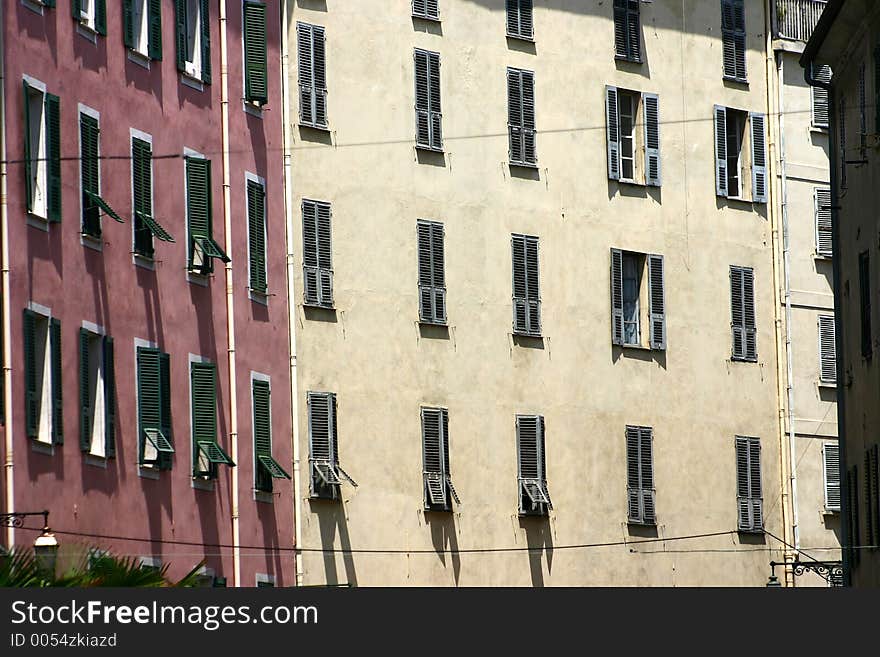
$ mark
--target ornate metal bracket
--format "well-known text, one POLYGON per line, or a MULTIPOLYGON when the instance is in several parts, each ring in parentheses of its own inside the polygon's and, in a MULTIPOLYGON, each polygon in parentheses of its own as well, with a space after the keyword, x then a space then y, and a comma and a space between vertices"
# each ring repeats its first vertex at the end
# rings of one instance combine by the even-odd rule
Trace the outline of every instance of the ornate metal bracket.
POLYGON ((796 576, 801 576, 808 572, 812 572, 818 575, 827 581, 832 587, 839 587, 843 586, 843 569, 842 562, 838 561, 820 561, 802 562, 797 558, 792 562, 770 562, 772 572, 776 566, 791 566, 796 576))
POLYGON ((25 517, 42 516, 43 518, 43 527, 48 527, 48 519, 49 511, 44 511, 36 512, 6 513, 0 514, 0 526, 19 528, 23 527, 25 517))

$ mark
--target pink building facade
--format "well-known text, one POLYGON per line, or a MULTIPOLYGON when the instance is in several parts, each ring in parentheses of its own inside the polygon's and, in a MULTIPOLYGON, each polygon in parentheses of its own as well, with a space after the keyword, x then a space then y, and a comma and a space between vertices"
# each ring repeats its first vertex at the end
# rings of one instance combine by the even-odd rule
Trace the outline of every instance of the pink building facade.
MULTIPOLYGON (((63 555, 88 546, 143 558, 144 564, 170 564, 169 576, 181 576, 204 558, 206 584, 292 586, 294 582, 291 411, 283 174, 279 0, 10 0, 2 4, 3 107, 2 172, 4 374, 2 512, 47 510, 63 555)), ((5 533, 3 544, 32 545, 37 521, 5 533)))

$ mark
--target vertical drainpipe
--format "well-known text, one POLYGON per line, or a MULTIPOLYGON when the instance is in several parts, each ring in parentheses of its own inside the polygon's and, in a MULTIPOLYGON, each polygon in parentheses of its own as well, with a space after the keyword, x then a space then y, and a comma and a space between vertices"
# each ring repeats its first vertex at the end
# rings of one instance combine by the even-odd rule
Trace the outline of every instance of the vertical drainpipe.
POLYGON ((294 282, 295 271, 294 246, 294 206, 292 156, 291 112, 289 82, 289 54, 288 39, 289 33, 288 0, 282 0, 281 68, 282 108, 286 230, 287 294, 288 306, 290 386, 292 441, 292 462, 294 497, 293 503, 294 521, 294 542, 295 552, 294 565, 295 581, 297 586, 303 586, 302 554, 299 550, 301 546, 302 534, 302 520, 300 454, 298 412, 298 398, 296 348, 296 308, 294 282))
MULTIPOLYGON (((2 292, 2 320, 3 342, 2 366, 5 420, 4 435, 4 475, 6 491, 5 498, 5 512, 11 514, 14 510, 13 443, 12 375, 11 362, 10 284, 9 244, 7 190, 7 156, 5 88, 5 23, 3 15, 4 4, 0 2, 0 243, 0 273, 2 292)), ((15 529, 10 524, 6 533, 6 545, 10 548, 14 547, 15 529)))
MULTIPOLYGON (((221 79, 221 104, 223 187, 225 250, 232 260, 232 232, 230 170, 228 64, 226 0, 219 0, 221 79)), ((229 431, 232 461, 239 464, 236 369, 234 295, 232 261, 225 263, 225 277, 227 324, 227 345, 229 388, 229 431)), ((239 500, 239 483, 238 466, 231 468, 231 513, 233 556, 233 586, 241 587, 239 500)))
MULTIPOLYGON (((786 456, 785 403, 784 381, 786 380, 783 361, 786 353, 783 346, 782 328, 783 322, 780 312, 779 293, 780 289, 779 254, 780 231, 774 196, 771 192, 768 208, 771 223, 772 245, 774 327, 775 328, 779 456, 780 477, 779 481, 783 534, 786 544, 791 544, 791 530, 789 521, 790 501, 787 483, 787 473, 790 465, 786 456)), ((767 116, 773 118, 775 97, 773 86, 782 83, 775 78, 776 68, 774 64, 773 38, 771 22, 772 7, 769 1, 765 5, 765 71, 767 83, 766 92, 767 116)), ((778 131, 769 130, 770 147, 773 152, 768 163, 771 168, 768 177, 771 181, 770 190, 775 190, 776 164, 782 132, 780 109, 776 107, 777 121, 770 121, 767 125, 775 125, 778 131)), ((784 576, 785 586, 794 586, 794 576, 790 566, 786 566, 784 576)), ((790 562, 790 549, 786 546, 783 551, 786 557, 783 561, 790 562)), ((784 189, 781 194, 784 203, 784 189)))
POLYGON ((836 358, 838 440, 839 450, 839 480, 841 484, 841 534, 843 541, 842 557, 845 585, 851 585, 851 569, 849 547, 849 506, 846 479, 845 399, 844 332, 845 328, 842 318, 842 297, 840 253, 840 214, 838 186, 839 148, 837 125, 837 113, 834 92, 834 76, 829 84, 813 77, 813 59, 802 61, 804 68, 804 78, 808 85, 824 89, 828 92, 829 146, 829 161, 831 196, 832 238, 832 256, 836 358))

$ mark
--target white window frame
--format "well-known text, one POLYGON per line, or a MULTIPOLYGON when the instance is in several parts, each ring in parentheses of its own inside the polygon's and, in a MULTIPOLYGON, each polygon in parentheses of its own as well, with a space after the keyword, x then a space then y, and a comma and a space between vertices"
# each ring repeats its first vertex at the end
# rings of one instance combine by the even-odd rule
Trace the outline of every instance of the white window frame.
MULTIPOLYGON (((134 161, 132 158, 129 173, 131 197, 131 244, 132 260, 134 264, 150 269, 154 269, 154 259, 135 252, 135 232, 136 228, 135 207, 134 161)), ((136 139, 146 142, 150 145, 152 152, 153 146, 153 136, 134 128, 130 128, 129 153, 133 153, 133 140, 136 139)), ((151 195, 150 202, 155 217, 155 183, 152 157, 150 163, 151 195)))
POLYGON ((80 0, 80 16, 79 25, 85 28, 94 34, 97 30, 96 19, 96 6, 97 0, 80 0))
POLYGON ((618 146, 620 174, 619 182, 635 183, 637 170, 637 128, 639 103, 634 94, 626 90, 618 88, 617 92, 618 110, 618 146), (628 134, 623 133, 624 102, 628 103, 630 111, 628 117, 631 123, 631 128, 628 134), (629 140, 631 154, 630 158, 624 158, 624 140, 629 140), (630 163, 632 176, 628 177, 624 175, 624 160, 630 163))
POLYGON ((40 317, 35 324, 34 338, 35 358, 39 369, 42 365, 42 373, 37 373, 40 377, 40 408, 37 416, 38 426, 35 442, 52 450, 53 444, 52 431, 53 427, 52 370, 52 361, 50 321, 53 317, 50 308, 34 302, 28 302, 28 309, 40 317))
POLYGON ((728 107, 726 115, 725 136, 727 155, 727 178, 728 198, 744 200, 744 179, 742 167, 742 155, 745 148, 747 113, 728 107), (731 166, 730 129, 732 119, 735 120, 736 138, 734 142, 737 149, 735 168, 731 166), (737 190, 735 194, 731 192, 732 171, 736 171, 737 190))
POLYGON ((90 365, 89 387, 95 401, 91 406, 92 415, 90 424, 91 428, 89 455, 101 458, 106 458, 106 401, 105 392, 106 364, 104 360, 104 341, 106 334, 104 327, 83 320, 81 327, 90 333, 88 358, 90 365), (93 356, 93 343, 98 343, 93 356), (93 362, 94 364, 94 377, 92 376, 93 362))
MULTIPOLYGON (((195 454, 193 444, 193 434, 194 430, 193 421, 193 400, 192 367, 193 363, 216 364, 212 359, 196 354, 188 353, 187 384, 189 399, 189 424, 188 439, 191 458, 189 467, 192 479, 192 487, 210 491, 214 491, 216 479, 212 478, 192 476, 197 464, 200 471, 210 471, 210 464, 202 453, 195 454)), ((216 375, 219 379, 219 369, 216 375)), ((218 433, 219 431, 219 417, 218 422, 218 433)), ((219 398, 219 390, 214 391, 218 393, 219 398)))
MULTIPOLYGON (((256 479, 258 470, 260 466, 257 460, 256 447, 255 443, 256 437, 256 426, 254 420, 254 404, 253 385, 254 381, 261 381, 269 384, 270 394, 270 419, 271 417, 271 393, 272 385, 270 376, 256 371, 250 371, 250 400, 252 431, 252 447, 253 479, 255 499, 259 501, 268 502, 273 502, 273 493, 268 491, 264 491, 256 489, 256 479)), ((269 433, 270 455, 272 452, 273 442, 272 425, 270 420, 269 429, 269 433)))
POLYGON ((186 15, 186 35, 185 74, 196 80, 201 81, 203 69, 202 62, 202 27, 201 4, 200 0, 184 0, 186 15))
MULTIPOLYGON (((98 123, 99 129, 99 135, 97 147, 98 163, 98 195, 102 195, 101 182, 101 167, 100 112, 79 102, 77 107, 78 115, 78 152, 79 164, 78 189, 80 208, 80 217, 79 217, 81 229, 84 216, 84 209, 82 205, 83 192, 82 185, 82 131, 81 133, 82 114, 92 118, 98 123)), ((80 240, 82 244, 100 251, 103 246, 103 241, 99 238, 95 238, 90 235, 86 235, 80 230, 80 240)))
POLYGON ((48 136, 46 128, 45 103, 47 92, 46 84, 27 75, 23 75, 23 80, 29 86, 28 99, 30 125, 24 127, 26 131, 25 137, 30 145, 30 154, 33 162, 32 173, 34 177, 31 181, 33 192, 33 202, 28 214, 47 223, 49 210, 48 169, 48 136), (33 97, 39 93, 39 102, 33 97), (34 143, 36 138, 36 148, 34 143))
MULTIPOLYGON (((132 377, 134 385, 134 395, 136 419, 139 407, 138 378, 138 348, 158 349, 159 347, 157 342, 135 337, 133 341, 133 350, 134 376, 132 377)), ((160 470, 152 464, 141 463, 139 455, 141 438, 139 430, 139 423, 136 423, 136 430, 137 436, 135 444, 136 448, 134 452, 135 461, 139 476, 154 479, 159 479, 160 474, 160 470)))
POLYGON ((146 58, 149 62, 149 37, 150 9, 148 0, 132 0, 132 16, 133 42, 134 46, 131 51, 146 58))

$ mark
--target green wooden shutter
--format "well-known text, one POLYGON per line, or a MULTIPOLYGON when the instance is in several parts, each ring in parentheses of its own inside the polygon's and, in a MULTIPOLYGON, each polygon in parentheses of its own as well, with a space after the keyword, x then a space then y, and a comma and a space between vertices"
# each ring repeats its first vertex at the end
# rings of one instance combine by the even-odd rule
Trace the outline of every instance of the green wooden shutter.
POLYGON ((56 6, 56 1, 54 0, 43 0, 43 5, 47 7, 52 8, 56 6))
MULTIPOLYGON (((149 13, 148 20, 149 29, 148 38, 148 53, 150 58, 154 60, 162 60, 162 37, 161 8, 162 0, 148 0, 148 9, 149 13)), ((177 0, 179 5, 181 0, 177 0)))
POLYGON ((249 273, 250 287, 253 291, 264 294, 267 290, 266 253, 265 238, 265 192, 263 186, 252 180, 247 180, 248 221, 249 241, 249 273))
POLYGON ((80 113, 80 136, 81 158, 80 164, 82 197, 82 233, 96 237, 101 237, 100 207, 94 198, 100 194, 99 185, 99 169, 98 148, 99 130, 98 121, 90 115, 80 113))
MULTIPOLYGON (((193 258, 196 245, 200 245, 203 240, 212 238, 212 213, 210 187, 210 160, 188 157, 185 160, 186 170, 187 216, 189 232, 188 267, 193 268, 193 258)), ((212 259, 203 253, 202 271, 206 273, 212 271, 212 259)))
POLYGON ((200 4, 201 18, 200 24, 201 28, 201 62, 202 74, 201 78, 204 83, 211 84, 211 61, 210 38, 210 9, 209 11, 210 0, 201 0, 200 4))
MULTIPOLYGON (((169 444, 173 444, 172 417, 171 392, 170 363, 170 358, 168 354, 160 352, 158 356, 159 372, 159 391, 160 425, 162 431, 169 444)), ((162 469, 170 469, 172 465, 172 453, 168 452, 160 454, 159 464, 162 469)))
POLYGON ((96 31, 99 35, 106 36, 107 32, 106 0, 95 0, 95 27, 96 31))
POLYGON ((58 444, 63 444, 63 409, 62 352, 61 329, 60 321, 55 318, 51 318, 49 323, 50 335, 51 367, 52 426, 52 442, 58 444))
POLYGON ((113 338, 105 337, 103 341, 103 354, 105 409, 105 453, 108 458, 114 458, 116 453, 115 446, 116 404, 115 370, 113 338))
POLYGON ((25 308, 23 315, 24 368, 25 408, 25 421, 26 433, 29 438, 38 438, 38 422, 40 399, 37 383, 38 377, 36 357, 36 314, 25 308))
POLYGON ((138 406, 138 441, 139 461, 144 462, 144 449, 146 441, 145 430, 161 428, 159 357, 159 352, 154 349, 139 347, 137 351, 137 384, 138 406))
MULTIPOLYGON (((200 363, 192 362, 190 375, 191 381, 192 428, 194 468, 194 475, 204 475, 209 473, 199 469, 198 465, 200 449, 198 444, 200 441, 217 442, 216 372, 216 365, 209 363, 200 363)), ((214 475, 214 468, 210 467, 210 476, 214 475)))
POLYGON ((29 212, 33 209, 33 201, 34 191, 32 183, 35 163, 32 160, 30 130, 31 123, 30 108, 30 87, 26 80, 23 83, 23 112, 24 116, 23 127, 24 166, 26 189, 26 207, 29 212))
POLYGON ((71 8, 72 16, 75 20, 80 21, 82 16, 81 17, 82 7, 82 0, 71 0, 71 8))
POLYGON ((186 70, 187 27, 186 24, 186 0, 175 0, 176 34, 176 49, 177 67, 181 72, 186 70))
POLYGON ((273 487, 271 473, 261 461, 261 457, 272 457, 270 407, 270 387, 267 381, 253 380, 252 385, 253 411, 254 441, 255 467, 255 486, 256 490, 271 491, 273 487))
POLYGON ((245 0, 244 7, 244 47, 245 69, 245 96, 248 101, 263 103, 268 102, 267 83, 267 47, 266 8, 264 4, 245 0))
POLYGON ((134 244, 136 252, 147 257, 152 257, 154 252, 152 232, 144 218, 152 216, 152 198, 151 145, 135 137, 132 141, 132 169, 134 194, 134 208, 135 212, 134 225, 134 244))
POLYGON ((132 49, 135 47, 134 36, 133 0, 122 0, 123 22, 123 38, 124 44, 127 48, 132 49))
POLYGON ((86 328, 79 328, 79 381, 80 403, 80 447, 82 451, 89 452, 91 448, 92 411, 90 380, 89 346, 91 334, 86 328))
POLYGON ((61 141, 60 126, 60 100, 58 96, 46 93, 45 98, 45 109, 47 148, 48 208, 48 221, 53 222, 61 222, 62 189, 61 178, 61 158, 60 145, 61 141))

